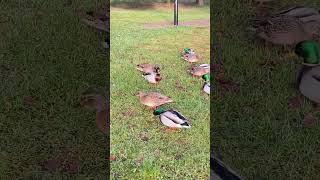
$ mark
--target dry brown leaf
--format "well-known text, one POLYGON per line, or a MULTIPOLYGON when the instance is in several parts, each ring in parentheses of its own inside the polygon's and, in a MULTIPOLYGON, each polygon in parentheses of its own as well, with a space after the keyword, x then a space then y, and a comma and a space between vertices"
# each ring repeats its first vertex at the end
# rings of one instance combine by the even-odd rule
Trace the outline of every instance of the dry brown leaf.
POLYGON ((292 109, 296 109, 301 107, 303 103, 303 98, 302 100, 301 96, 296 96, 292 98, 289 100, 289 107, 292 109))
POLYGON ((139 134, 139 138, 143 141, 148 141, 149 139, 149 138, 146 132, 142 132, 139 134))

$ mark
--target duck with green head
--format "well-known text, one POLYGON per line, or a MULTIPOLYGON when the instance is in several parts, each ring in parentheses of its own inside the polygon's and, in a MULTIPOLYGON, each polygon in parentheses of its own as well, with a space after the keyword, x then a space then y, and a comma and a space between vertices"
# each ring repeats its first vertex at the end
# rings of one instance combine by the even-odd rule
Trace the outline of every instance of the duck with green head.
POLYGON ((184 48, 182 52, 182 55, 191 54, 195 54, 195 53, 194 49, 190 48, 184 48))
POLYGON ((159 116, 161 123, 166 126, 172 128, 189 128, 191 127, 188 121, 182 114, 175 110, 169 109, 171 110, 164 110, 160 108, 156 109, 153 113, 155 116, 159 116))
POLYGON ((301 93, 309 99, 314 102, 319 104, 320 102, 320 45, 318 42, 314 41, 304 41, 302 42, 301 42, 296 45, 295 52, 298 56, 302 57, 304 61, 303 66, 299 73, 297 81, 297 84, 301 93))
POLYGON ((208 74, 203 75, 202 77, 205 81, 204 85, 203 86, 203 91, 210 95, 210 75, 208 74))

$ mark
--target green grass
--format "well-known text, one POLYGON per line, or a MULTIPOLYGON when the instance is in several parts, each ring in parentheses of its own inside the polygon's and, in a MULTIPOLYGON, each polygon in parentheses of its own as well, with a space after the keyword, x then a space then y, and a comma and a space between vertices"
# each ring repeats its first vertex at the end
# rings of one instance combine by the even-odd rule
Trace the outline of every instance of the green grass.
MULTIPOLYGON (((111 130, 110 134, 111 154, 117 157, 116 161, 111 162, 111 172, 112 178, 129 179, 209 179, 209 145, 210 141, 209 116, 209 101, 208 96, 200 95, 203 80, 193 78, 187 74, 188 63, 184 62, 179 56, 183 47, 193 47, 203 57, 201 63, 209 63, 209 32, 209 28, 199 28, 185 27, 147 30, 142 28, 142 24, 148 22, 172 21, 172 9, 165 9, 127 10, 115 8, 111 8, 111 52, 110 56, 111 82, 111 130), (150 91, 157 90, 168 96, 172 97, 175 102, 164 106, 177 109, 191 121, 191 128, 180 132, 168 133, 164 131, 164 127, 157 118, 152 115, 152 111, 146 109, 134 94, 140 90, 150 91), (135 68, 138 63, 154 63, 160 66, 163 79, 158 85, 153 87, 149 85, 135 68), (138 135, 144 131, 150 139, 147 141, 141 141, 138 135), (177 80, 188 89, 185 91, 179 90, 175 85, 177 80), (127 112, 134 112, 132 116, 123 116, 127 112), (141 164, 135 164, 136 160, 140 160, 141 164), (175 156, 182 156, 178 161, 175 156), (197 81, 192 84, 192 80, 197 81)), ((209 7, 203 8, 181 9, 180 20, 209 19, 209 7)))
MULTIPOLYGON (((311 104, 306 98, 302 108, 293 109, 288 106, 289 99, 295 96, 297 92, 292 85, 301 60, 296 57, 287 57, 278 46, 271 49, 265 49, 262 43, 253 39, 246 31, 248 25, 248 18, 254 16, 250 3, 243 1, 234 1, 227 3, 220 1, 212 1, 212 8, 213 42, 214 46, 215 62, 223 62, 227 77, 232 77, 234 81, 240 84, 240 89, 239 93, 229 92, 224 92, 221 88, 217 88, 214 94, 214 120, 212 124, 212 144, 216 154, 229 165, 236 170, 246 179, 319 179, 319 149, 320 127, 318 123, 310 129, 302 127, 302 118, 311 111, 311 104), (263 68, 258 64, 273 60, 276 65, 274 70, 263 68), (222 32, 221 38, 217 37, 218 33, 222 32)), ((279 7, 297 4, 320 7, 319 1, 314 0, 302 1, 292 1, 286 0, 274 2, 274 6, 279 7)))
POLYGON ((54 179, 95 177, 102 180, 106 175, 106 155, 105 139, 96 127, 94 120, 95 112, 89 112, 83 109, 74 107, 78 100, 79 95, 90 86, 104 88, 106 84, 106 74, 107 70, 104 51, 101 45, 104 35, 96 32, 82 24, 77 17, 73 14, 74 8, 98 8, 103 6, 103 1, 75 1, 71 7, 63 7, 63 1, 45 1, 35 0, 29 1, 5 0, 0 2, 0 18, 9 20, 0 24, 0 66, 0 77, 1 83, 0 90, 0 130, 1 134, 0 141, 1 146, 0 163, 0 169, 1 179, 36 179, 41 177, 54 179), (80 172, 74 175, 62 172, 50 173, 41 169, 40 162, 54 157, 61 152, 67 152, 79 160, 80 172), (24 96, 35 96, 40 100, 30 110, 23 105, 24 96))

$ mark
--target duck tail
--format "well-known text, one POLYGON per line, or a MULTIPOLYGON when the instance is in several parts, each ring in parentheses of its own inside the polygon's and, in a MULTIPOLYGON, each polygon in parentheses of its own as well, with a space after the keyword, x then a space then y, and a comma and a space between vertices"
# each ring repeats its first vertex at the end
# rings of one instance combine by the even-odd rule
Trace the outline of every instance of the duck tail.
POLYGON ((185 128, 190 128, 191 126, 186 122, 185 122, 180 125, 185 128))

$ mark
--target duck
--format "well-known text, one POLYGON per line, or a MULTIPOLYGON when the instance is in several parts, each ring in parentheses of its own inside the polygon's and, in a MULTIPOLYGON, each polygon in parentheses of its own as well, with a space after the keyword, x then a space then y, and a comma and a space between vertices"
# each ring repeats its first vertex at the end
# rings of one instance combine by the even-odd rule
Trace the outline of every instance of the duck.
POLYGON ((83 14, 81 20, 83 22, 89 26, 94 28, 100 31, 106 32, 110 32, 109 27, 110 22, 110 18, 108 14, 108 10, 106 9, 99 9, 101 10, 93 11, 87 11, 84 13, 83 14))
POLYGON ((259 37, 263 39, 267 42, 271 42, 272 44, 279 45, 287 46, 288 45, 295 45, 300 42, 307 40, 311 40, 313 38, 313 34, 310 32, 313 32, 311 24, 307 23, 307 24, 304 23, 300 20, 294 17, 288 16, 279 16, 277 17, 273 17, 254 25, 254 28, 251 28, 256 34, 259 37))
POLYGON ((199 64, 201 65, 196 65, 191 67, 188 71, 189 72, 193 75, 191 76, 200 76, 200 77, 206 74, 210 73, 210 65, 208 64, 199 64))
POLYGON ((159 66, 151 64, 145 63, 141 63, 140 65, 139 63, 136 67, 136 69, 143 72, 144 73, 154 73, 152 72, 156 73, 160 73, 160 69, 159 66))
MULTIPOLYGON (((291 7, 285 8, 281 10, 274 14, 274 16, 291 16, 297 18, 302 19, 302 20, 307 17, 316 16, 320 15, 320 11, 312 7, 298 6, 293 6, 291 7)), ((306 22, 305 20, 304 22, 306 22)))
POLYGON ((204 92, 210 95, 210 75, 208 74, 203 75, 202 77, 205 81, 205 82, 202 89, 203 89, 204 92))
POLYGON ((173 100, 169 97, 157 92, 143 93, 145 92, 139 91, 138 91, 136 95, 137 96, 139 97, 140 103, 154 110, 155 109, 159 106, 165 104, 173 102, 173 100))
POLYGON ((183 59, 191 64, 192 63, 200 61, 199 60, 196 54, 185 54, 184 56, 183 54, 183 59))
POLYGON ((194 49, 190 48, 184 48, 182 51, 182 55, 191 54, 195 54, 195 53, 194 49))
POLYGON ((107 98, 98 90, 94 88, 89 88, 89 89, 82 93, 80 97, 80 105, 85 108, 88 109, 97 111, 96 112, 96 117, 95 121, 98 128, 103 134, 107 134, 107 132, 109 125, 108 113, 107 102, 107 98))
POLYGON ((160 108, 156 109, 153 113, 155 116, 159 116, 160 122, 164 125, 171 128, 189 128, 191 127, 188 121, 182 114, 177 111, 172 109, 168 110, 164 110, 160 108))
POLYGON ((299 90, 303 95, 313 102, 317 104, 320 104, 320 45, 318 42, 314 41, 305 41, 298 43, 295 48, 295 53, 300 57, 302 57, 304 61, 303 66, 298 74, 297 83, 299 90))
POLYGON ((143 73, 143 75, 144 79, 148 81, 149 83, 154 84, 155 84, 161 81, 162 77, 161 79, 160 73, 150 72, 146 73, 143 73))

